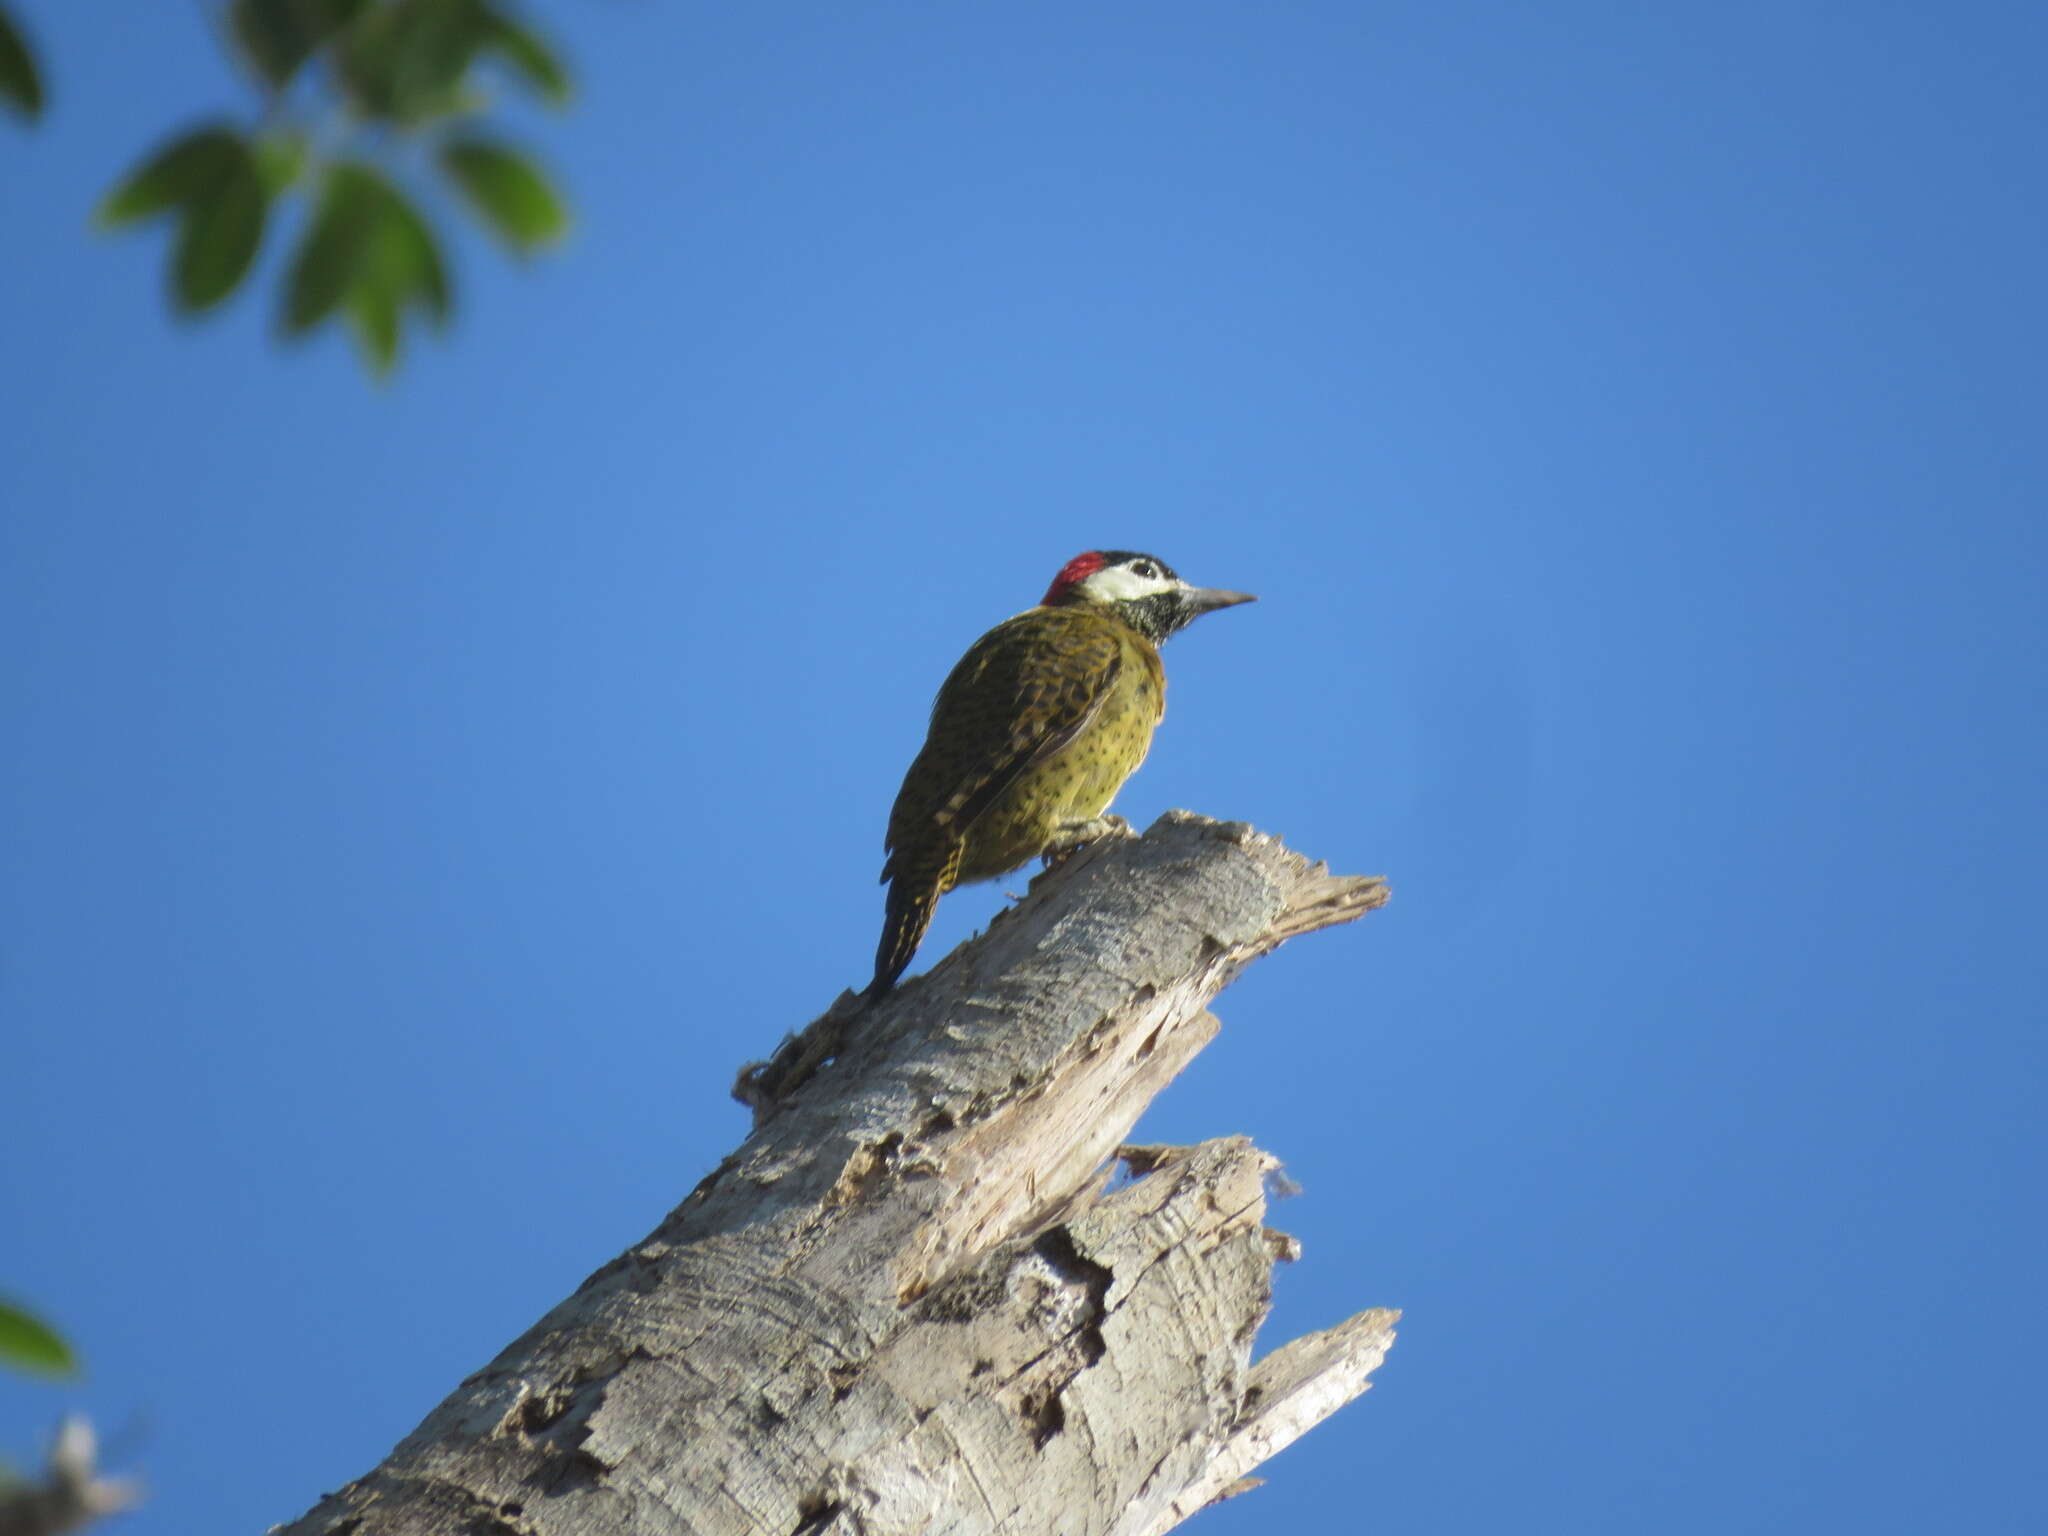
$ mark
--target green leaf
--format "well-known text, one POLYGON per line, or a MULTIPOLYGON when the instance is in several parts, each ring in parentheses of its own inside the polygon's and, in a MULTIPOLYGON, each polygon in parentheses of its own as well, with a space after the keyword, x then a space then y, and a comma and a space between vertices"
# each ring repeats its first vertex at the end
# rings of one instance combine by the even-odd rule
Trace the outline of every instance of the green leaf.
POLYGON ((182 219, 169 271, 173 307, 190 314, 206 310, 227 297, 246 275, 261 240, 269 197, 255 148, 239 132, 217 125, 189 132, 157 152, 103 201, 97 216, 102 227, 118 227, 176 209, 182 219))
POLYGON ((27 1312, 0 1300, 0 1362, 28 1371, 55 1376, 77 1375, 78 1363, 68 1344, 47 1325, 27 1312))
POLYGON ((210 196, 214 188, 233 175, 238 164, 247 162, 248 150, 238 133, 223 127, 208 127, 191 132, 167 144, 110 193, 97 210, 96 221, 104 228, 119 227, 210 196))
POLYGON ((347 301, 347 317, 374 374, 381 378, 389 373, 398 356, 400 305, 393 292, 373 283, 363 283, 350 290, 347 301))
POLYGON ((372 266, 375 276, 395 293, 402 304, 418 303, 436 324, 445 323, 452 309, 451 288, 437 239, 425 219, 404 195, 386 184, 372 266))
POLYGON ((451 311, 450 281, 436 236, 412 202, 375 170, 359 162, 342 161, 329 166, 317 212, 288 274, 283 325, 288 335, 308 331, 339 311, 362 347, 371 370, 380 376, 389 372, 398 359, 404 313, 415 306, 440 325, 451 311))
POLYGON ((254 142, 253 151, 258 172, 266 197, 274 198, 297 181, 307 161, 307 146, 305 138, 295 131, 279 129, 263 133, 254 142))
POLYGON ((558 106, 567 102, 571 93, 571 83, 568 73, 553 49, 530 29, 493 8, 485 6, 485 49, 500 56, 503 61, 545 100, 558 106))
POLYGON ((362 11, 366 0, 233 0, 228 13, 231 30, 246 59, 266 84, 281 91, 314 53, 362 11))
POLYGON ((34 56, 25 38, 6 7, 0 5, 0 96, 26 118, 32 120, 39 116, 45 103, 44 89, 34 56))
POLYGON ((354 281, 374 224, 369 205, 374 196, 372 172, 349 162, 338 162, 329 168, 322 187, 319 205, 294 257, 287 276, 281 324, 288 335, 302 333, 320 324, 340 305, 354 281))
POLYGON ((568 211, 543 173, 529 159, 503 146, 473 135, 451 141, 442 149, 441 164, 476 211, 497 235, 521 254, 562 237, 568 227, 568 211))
POLYGON ((450 308, 449 283, 433 231, 410 201, 396 188, 363 167, 364 207, 373 224, 346 296, 346 316, 373 373, 382 378, 397 362, 404 313, 417 305, 438 325, 444 323, 450 308))
POLYGON ((407 126, 473 110, 477 99, 463 88, 463 78, 480 49, 490 40, 490 17, 478 0, 396 0, 369 13, 347 32, 338 54, 341 84, 360 112, 407 126))
POLYGON ((189 202, 172 262, 172 293, 175 306, 188 313, 199 313, 225 299, 245 276, 260 244, 268 201, 255 160, 245 145, 238 144, 239 160, 208 195, 189 202))

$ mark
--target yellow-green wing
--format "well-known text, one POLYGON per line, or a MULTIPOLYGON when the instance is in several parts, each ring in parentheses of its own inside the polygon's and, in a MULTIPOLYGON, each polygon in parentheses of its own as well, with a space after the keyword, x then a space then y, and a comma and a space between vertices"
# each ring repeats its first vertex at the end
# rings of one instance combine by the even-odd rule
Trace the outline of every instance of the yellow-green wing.
POLYGON ((1034 610, 997 626, 971 648, 942 686, 933 706, 930 735, 906 779, 890 821, 888 848, 892 850, 935 829, 959 838, 1026 770, 1068 747, 1102 708, 1120 671, 1123 649, 1111 623, 1055 611, 1034 610))
POLYGON ((1038 608, 995 627, 971 648, 939 690, 926 743, 907 773, 891 814, 882 880, 890 885, 870 997, 884 994, 906 968, 925 934, 938 900, 955 885, 970 828, 1026 770, 1064 750, 1101 710, 1122 665, 1122 645, 1110 623, 1074 613, 1038 608))

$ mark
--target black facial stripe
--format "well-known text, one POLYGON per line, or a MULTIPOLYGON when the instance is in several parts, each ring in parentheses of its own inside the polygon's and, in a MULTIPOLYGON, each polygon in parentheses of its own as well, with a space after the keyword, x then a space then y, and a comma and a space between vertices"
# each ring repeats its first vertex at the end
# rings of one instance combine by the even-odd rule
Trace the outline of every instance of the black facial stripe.
POLYGON ((1140 552, 1121 550, 1104 550, 1099 552, 1103 558, 1105 566, 1122 566, 1141 561, 1148 561, 1155 566, 1162 577, 1169 580, 1178 580, 1177 573, 1158 557, 1140 552))

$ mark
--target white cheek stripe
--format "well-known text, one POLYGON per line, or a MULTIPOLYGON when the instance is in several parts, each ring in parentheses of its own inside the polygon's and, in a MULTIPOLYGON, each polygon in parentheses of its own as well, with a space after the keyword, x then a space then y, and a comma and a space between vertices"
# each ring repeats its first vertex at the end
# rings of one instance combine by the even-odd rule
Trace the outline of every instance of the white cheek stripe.
POLYGON ((1127 601, 1177 589, 1184 584, 1165 577, 1141 577, 1126 566, 1110 566, 1093 573, 1082 582, 1081 589, 1089 596, 1101 601, 1127 601))

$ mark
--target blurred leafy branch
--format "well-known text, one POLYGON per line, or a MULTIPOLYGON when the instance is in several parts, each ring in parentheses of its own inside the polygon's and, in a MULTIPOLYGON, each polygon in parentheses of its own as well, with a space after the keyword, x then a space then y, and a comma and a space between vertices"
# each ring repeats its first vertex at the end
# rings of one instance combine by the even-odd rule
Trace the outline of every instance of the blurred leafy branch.
MULTIPOLYGON (((452 283, 437 226, 403 184, 426 176, 519 257, 551 244, 567 231, 570 212, 552 181, 531 158, 483 125, 491 107, 486 76, 507 78, 551 106, 567 102, 571 81, 554 47, 519 16, 492 0, 227 0, 220 13, 223 43, 250 78, 261 100, 251 123, 208 121, 165 139, 104 197, 95 220, 108 230, 164 218, 176 224, 168 264, 170 303, 181 314, 203 314, 240 287, 285 205, 296 200, 306 211, 282 280, 279 326, 286 338, 302 336, 337 318, 355 335, 370 371, 381 377, 395 365, 408 318, 442 328, 452 312, 452 283)), ((0 98, 32 121, 43 109, 46 94, 33 53, 0 0, 0 98)))
MULTIPOLYGON (((89 1421, 79 1414, 67 1415, 60 1426, 43 1477, 34 1480, 0 1460, 0 1536, 55 1536, 80 1529, 99 1518, 133 1508, 143 1497, 141 1486, 132 1480, 101 1477, 97 1466, 99 1443, 89 1421)), ((19 1306, 0 1299, 0 1366, 52 1377, 76 1377, 80 1362, 66 1341, 44 1321, 19 1306)))

